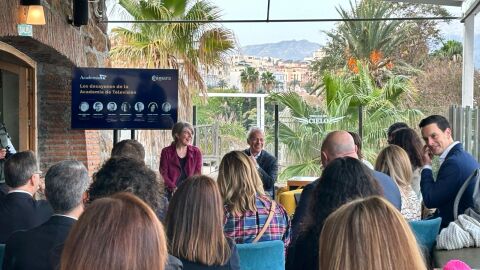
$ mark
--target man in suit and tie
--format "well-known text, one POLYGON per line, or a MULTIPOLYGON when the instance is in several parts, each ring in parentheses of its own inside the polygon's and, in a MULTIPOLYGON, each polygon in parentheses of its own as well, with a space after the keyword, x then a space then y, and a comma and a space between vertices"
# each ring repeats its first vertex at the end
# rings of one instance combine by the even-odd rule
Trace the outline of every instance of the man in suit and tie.
POLYGON ((0 198, 0 243, 4 244, 7 239, 14 231, 21 230, 30 229, 43 223, 51 216, 52 210, 49 204, 45 200, 39 201, 35 200, 33 196, 39 188, 40 180, 40 173, 35 155, 32 151, 23 151, 13 155, 4 163, 5 181, 9 189, 8 194, 0 198))
MULTIPOLYGON (((448 226, 449 223, 454 220, 453 211, 455 198, 460 188, 475 169, 479 167, 478 162, 467 152, 463 148, 461 143, 453 140, 452 133, 449 123, 445 117, 438 115, 431 115, 421 121, 419 125, 422 136, 426 144, 424 150, 423 160, 425 164, 421 172, 421 180, 420 185, 424 203, 429 208, 436 208, 435 216, 442 217, 442 228, 448 226), (433 155, 439 156, 440 166, 436 180, 434 178, 431 164, 433 155)), ((468 208, 473 206, 473 194, 475 182, 473 180, 465 191, 460 201, 458 208, 458 213, 461 214, 468 208)))
POLYGON ((26 231, 18 231, 12 234, 7 240, 3 265, 3 270, 11 269, 22 270, 46 270, 54 269, 59 262, 57 261, 61 252, 61 247, 59 250, 53 249, 62 245, 67 237, 72 226, 83 212, 84 208, 83 200, 86 200, 86 191, 90 182, 87 169, 81 162, 69 160, 60 162, 54 165, 48 170, 45 180, 45 194, 54 211, 54 213, 48 221, 37 227, 26 231))
POLYGON ((256 127, 252 127, 249 131, 247 135, 247 142, 250 146, 249 148, 244 150, 244 153, 248 155, 255 164, 259 174, 262 180, 265 192, 273 198, 274 194, 274 185, 277 179, 278 169, 277 159, 272 155, 263 149, 264 145, 264 134, 261 128, 256 127))

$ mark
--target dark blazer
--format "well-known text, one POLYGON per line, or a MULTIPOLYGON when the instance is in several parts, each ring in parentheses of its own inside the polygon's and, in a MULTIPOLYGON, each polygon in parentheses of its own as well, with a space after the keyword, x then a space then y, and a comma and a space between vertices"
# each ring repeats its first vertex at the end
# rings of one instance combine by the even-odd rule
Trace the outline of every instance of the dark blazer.
MULTIPOLYGON (((308 206, 311 195, 313 191, 318 184, 320 179, 318 179, 305 186, 301 194, 300 200, 296 207, 294 215, 291 223, 292 231, 292 238, 295 239, 297 235, 298 230, 298 226, 302 223, 305 217, 308 210, 308 206)), ((383 173, 377 171, 373 171, 373 175, 383 189, 384 197, 390 202, 399 210, 401 209, 401 195, 397 185, 393 181, 389 176, 383 173)))
MULTIPOLYGON (((472 173, 479 165, 477 161, 467 152, 463 148, 460 143, 454 146, 449 152, 439 169, 435 182, 432 170, 428 169, 423 169, 421 173, 421 191, 425 205, 429 208, 437 208, 436 216, 442 217, 442 228, 447 227, 450 222, 454 220, 453 213, 453 207, 455 198, 461 186, 472 173)), ((458 214, 462 214, 468 208, 473 206, 473 193, 475 182, 473 180, 464 193, 460 201, 458 214)))
POLYGON ((2 270, 49 270, 54 269, 54 265, 58 265, 59 262, 52 262, 52 252, 53 248, 64 243, 72 226, 77 220, 68 217, 60 216, 52 216, 47 222, 33 229, 25 231, 18 231, 12 234, 7 240, 2 270))
MULTIPOLYGON (((274 190, 274 185, 277 179, 278 169, 277 159, 272 155, 266 151, 262 149, 260 156, 256 160, 259 166, 258 171, 262 180, 265 191, 272 195, 274 190)), ((245 149, 243 152, 249 156, 251 156, 250 149, 245 149)))
POLYGON ((5 243, 7 239, 14 231, 31 229, 47 221, 53 213, 52 209, 47 201, 38 201, 32 198, 32 196, 26 193, 14 192, 0 198, 0 242, 1 244, 5 243))
MULTIPOLYGON (((161 153, 160 162, 160 173, 164 180, 166 188, 172 190, 177 187, 177 181, 181 174, 180 162, 178 156, 176 152, 176 147, 174 142, 170 145, 162 149, 161 153)), ((202 155, 199 148, 188 144, 187 149, 187 160, 185 166, 185 172, 187 176, 191 176, 197 174, 201 174, 202 162, 202 155)))

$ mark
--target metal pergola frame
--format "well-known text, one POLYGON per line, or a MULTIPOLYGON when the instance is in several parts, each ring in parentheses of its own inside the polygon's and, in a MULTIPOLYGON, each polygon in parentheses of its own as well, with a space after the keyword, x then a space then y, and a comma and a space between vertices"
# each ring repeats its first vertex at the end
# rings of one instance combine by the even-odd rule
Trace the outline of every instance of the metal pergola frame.
POLYGON ((463 16, 461 17, 419 17, 379 18, 356 18, 352 19, 330 18, 294 19, 270 19, 270 4, 271 0, 267 0, 268 2, 266 15, 266 19, 250 20, 218 20, 214 21, 194 20, 140 20, 136 21, 128 20, 101 20, 101 22, 108 23, 161 23, 165 24, 176 23, 263 23, 294 23, 317 22, 334 22, 357 21, 372 21, 387 20, 391 21, 398 20, 446 20, 459 19, 464 25, 463 59, 462 82, 462 107, 473 107, 474 73, 474 20, 475 16, 480 10, 480 0, 384 0, 392 2, 402 2, 422 4, 435 4, 445 6, 457 6, 462 8, 463 16))

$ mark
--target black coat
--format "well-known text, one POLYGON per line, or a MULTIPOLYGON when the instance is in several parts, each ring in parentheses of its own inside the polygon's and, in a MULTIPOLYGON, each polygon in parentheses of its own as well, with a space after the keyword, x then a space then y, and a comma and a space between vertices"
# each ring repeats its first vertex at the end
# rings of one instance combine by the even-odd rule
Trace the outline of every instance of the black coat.
POLYGON ((27 230, 40 225, 47 221, 53 213, 52 209, 47 201, 37 201, 29 194, 18 192, 14 192, 0 198, 0 244, 4 244, 10 235, 14 232, 20 230, 27 230))
POLYGON ((71 228, 76 221, 75 219, 62 216, 52 216, 47 222, 38 227, 25 231, 18 231, 11 235, 7 241, 3 265, 3 270, 50 270, 60 263, 51 261, 58 258, 51 252, 55 247, 63 244, 66 239, 71 228))
MULTIPOLYGON (((263 183, 264 190, 272 196, 274 189, 274 185, 277 179, 278 169, 277 159, 272 155, 266 151, 262 149, 260 156, 256 159, 258 166, 259 164, 258 172, 260 176, 263 183)), ((244 149, 244 153, 250 156, 250 149, 244 149)))

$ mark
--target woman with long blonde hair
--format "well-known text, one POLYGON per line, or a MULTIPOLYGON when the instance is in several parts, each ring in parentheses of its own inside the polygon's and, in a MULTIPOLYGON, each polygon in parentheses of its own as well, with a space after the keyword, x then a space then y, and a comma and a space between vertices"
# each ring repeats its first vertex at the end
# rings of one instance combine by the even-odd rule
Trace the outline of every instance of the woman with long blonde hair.
POLYGON ((401 210, 402 215, 408 220, 419 220, 421 217, 421 201, 413 189, 411 184, 412 178, 412 170, 409 157, 405 151, 400 147, 396 145, 389 145, 380 152, 377 158, 375 166, 375 170, 382 172, 390 176, 398 186, 401 194, 402 205, 401 210))
POLYGON ((288 246, 290 229, 288 215, 283 207, 277 204, 272 204, 273 202, 269 197, 265 195, 262 182, 253 162, 247 155, 240 151, 233 151, 226 154, 222 159, 219 169, 219 173, 217 181, 223 201, 225 209, 225 220, 224 231, 227 236, 233 238, 236 243, 251 243, 259 234, 263 227, 266 227, 265 232, 261 234, 258 241, 283 240, 286 246, 288 246), (271 211, 273 216, 270 223, 264 226, 271 211))
POLYGON ((166 240, 163 227, 153 210, 142 200, 130 193, 125 192, 116 194, 110 197, 100 198, 91 203, 73 226, 65 243, 61 257, 60 270, 101 270, 105 269, 126 270, 161 270, 165 269, 168 254, 166 240))
POLYGON ((319 269, 365 270, 374 269, 419 270, 427 269, 414 235, 408 224, 398 210, 387 201, 379 196, 373 196, 362 199, 358 199, 344 205, 331 214, 325 222, 319 241, 319 269))
POLYGON ((239 264, 239 259, 235 244, 232 239, 227 239, 223 233, 224 212, 222 199, 215 181, 207 176, 200 175, 187 178, 183 184, 177 189, 170 202, 167 214, 166 225, 167 235, 170 245, 170 253, 178 258, 182 261, 184 270, 195 269, 240 269, 239 264))

